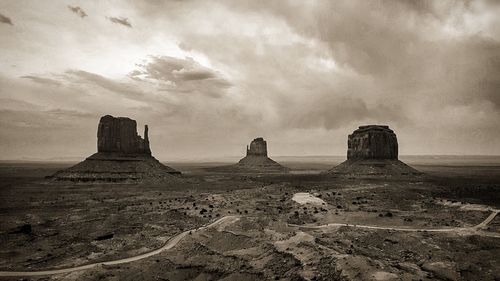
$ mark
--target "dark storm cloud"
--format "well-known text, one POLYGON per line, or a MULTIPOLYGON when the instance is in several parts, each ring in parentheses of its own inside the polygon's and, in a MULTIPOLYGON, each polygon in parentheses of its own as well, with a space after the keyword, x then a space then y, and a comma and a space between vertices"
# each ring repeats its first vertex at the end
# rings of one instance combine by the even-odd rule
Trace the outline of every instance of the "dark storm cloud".
POLYGON ((53 79, 42 77, 35 76, 31 75, 27 75, 25 76, 21 76, 21 78, 28 79, 32 81, 37 83, 49 85, 56 86, 60 86, 61 84, 62 83, 58 81, 53 79))
POLYGON ((485 98, 496 106, 496 108, 500 110, 500 82, 498 81, 494 81, 490 82, 484 82, 479 85, 480 91, 484 92, 484 96, 485 98))
POLYGON ((309 104, 304 104, 305 110, 298 110, 293 113, 290 112, 287 117, 290 127, 304 129, 315 127, 321 127, 329 130, 342 128, 348 124, 355 126, 366 122, 370 123, 373 119, 378 121, 374 123, 380 123, 384 124, 389 122, 393 125, 409 124, 411 121, 404 117, 404 114, 400 108, 388 105, 384 105, 368 106, 362 99, 346 97, 340 98, 334 98, 322 97, 320 101, 313 101, 309 104))
POLYGON ((339 63, 351 66, 359 73, 376 76, 389 75, 403 63, 411 59, 413 55, 410 51, 410 46, 420 44, 422 39, 417 25, 425 25, 425 16, 416 18, 412 16, 412 12, 405 9, 403 4, 392 2, 381 3, 377 1, 355 4, 344 1, 336 2, 321 2, 315 10, 316 18, 312 21, 313 29, 308 30, 298 24, 297 18, 290 18, 289 22, 302 34, 319 39, 328 44, 334 57, 339 63))
POLYGON ((13 25, 13 24, 10 18, 2 14, 0 14, 0 23, 4 23, 6 24, 13 25))
POLYGON ((98 74, 93 73, 81 70, 70 70, 66 71, 66 79, 72 82, 80 83, 84 83, 88 85, 95 85, 108 90, 117 94, 126 96, 130 98, 139 99, 144 96, 144 93, 125 83, 122 83, 98 74))
POLYGON ((87 15, 83 9, 81 7, 77 6, 71 6, 69 5, 67 6, 69 10, 78 15, 79 17, 83 18, 87 16, 87 15))
POLYGON ((128 18, 122 17, 107 17, 111 22, 122 25, 127 27, 132 28, 132 27, 131 23, 130 23, 128 18))
POLYGON ((194 80, 201 80, 213 78, 217 76, 215 72, 197 63, 194 59, 189 57, 185 59, 163 56, 165 57, 153 57, 151 62, 141 66, 143 67, 143 71, 138 71, 131 74, 145 75, 147 78, 175 82, 181 80, 187 81, 194 80))
POLYGON ((397 2, 395 3, 401 5, 403 9, 409 9, 407 10, 412 11, 416 12, 421 15, 431 15, 436 17, 440 16, 439 15, 436 10, 434 1, 430 0, 389 0, 392 2, 397 2))
POLYGON ((98 116, 94 113, 86 112, 75 110, 71 110, 56 108, 58 109, 53 109, 45 111, 47 113, 56 116, 70 117, 81 118, 95 118, 98 116))
POLYGON ((345 154, 345 136, 359 125, 370 123, 388 124, 397 132, 403 153, 420 154, 500 154, 498 122, 500 118, 500 33, 499 12, 492 5, 499 1, 477 0, 412 1, 408 0, 256 1, 162 1, 148 0, 143 1, 107 1, 85 7, 87 14, 124 15, 138 22, 124 34, 108 21, 130 27, 127 18, 104 18, 81 25, 59 2, 33 1, 33 9, 25 9, 15 0, 9 5, 16 9, 2 10, 14 19, 22 18, 26 33, 23 37, 10 34, 16 30, 5 25, 6 36, 0 42, 4 64, 18 66, 1 69, 8 76, 0 79, 1 109, 16 111, 3 114, 0 118, 11 121, 2 125, 1 147, 10 155, 36 153, 48 155, 65 152, 57 143, 75 143, 74 152, 89 143, 90 151, 95 149, 95 126, 98 118, 86 118, 78 124, 75 110, 100 116, 108 113, 150 122, 159 144, 154 151, 161 157, 201 157, 240 153, 243 144, 256 135, 263 135, 272 141, 273 154, 345 154), (20 129, 31 125, 40 126, 40 138, 34 137, 25 147, 17 148, 16 144, 30 136, 30 129, 20 129), (80 133, 82 140, 73 139, 66 127, 86 125, 87 131, 80 133), (54 11, 60 11, 64 25, 38 24, 53 21, 54 11), (22 101, 28 101, 36 107, 24 107, 22 101), (60 86, 55 84, 43 79, 54 79, 60 86), (134 67, 142 58, 147 61, 134 67), (231 137, 220 139, 229 132, 231 137))
POLYGON ((201 80, 208 79, 216 77, 215 76, 212 72, 200 70, 201 71, 189 71, 184 73, 182 72, 178 72, 177 75, 182 79, 187 81, 192 80, 201 80))
MULTIPOLYGON (((403 96, 419 96, 421 101, 431 100, 437 96, 444 102, 451 104, 458 102, 474 103, 485 99, 498 105, 497 86, 500 82, 500 40, 486 25, 483 32, 467 33, 465 13, 473 13, 475 9, 478 17, 484 17, 485 10, 499 8, 493 1, 476 2, 484 4, 486 8, 473 8, 470 1, 406 1, 324 1, 300 10, 292 3, 276 5, 263 5, 259 2, 252 2, 244 4, 234 3, 236 9, 257 9, 264 10, 282 18, 301 35, 327 44, 335 61, 340 65, 347 66, 362 76, 358 78, 373 82, 373 88, 365 90, 373 92, 387 92, 377 101, 382 105, 390 104, 394 105, 401 104, 401 119, 406 111, 413 105, 404 103, 403 96)), ((371 98, 367 92, 366 97, 371 98)))
POLYGON ((447 78, 450 83, 446 87, 455 99, 450 102, 460 104, 469 105, 479 101, 487 101, 492 103, 500 113, 500 41, 472 36, 467 38, 460 44, 449 47, 447 56, 450 62, 449 66, 443 69, 448 75, 443 74, 442 76, 447 78))
POLYGON ((201 65, 192 58, 189 57, 185 59, 163 56, 165 57, 152 57, 152 61, 146 64, 139 65, 140 69, 135 70, 130 73, 129 77, 136 79, 144 78, 162 81, 167 83, 165 90, 181 92, 185 93, 192 92, 200 92, 215 97, 220 97, 231 84, 219 73, 201 65))
MULTIPOLYGON (((162 91, 162 86, 155 85, 140 79, 132 80, 127 77, 120 79, 113 79, 98 74, 80 70, 68 70, 60 77, 72 88, 77 88, 80 92, 99 97, 107 96, 112 99, 118 97, 139 103, 141 105, 129 105, 129 107, 138 109, 147 107, 154 104, 154 112, 160 112, 165 116, 169 116, 180 111, 184 111, 190 106, 189 101, 177 102, 173 102, 169 96, 154 94, 162 91)), ((175 93, 188 90, 183 87, 176 86, 167 90, 170 92, 175 93)))
POLYGON ((18 159, 22 157, 36 157, 49 158, 55 155, 67 156, 84 155, 83 151, 93 151, 95 144, 93 141, 96 135, 86 133, 94 130, 94 126, 89 125, 95 123, 96 117, 83 116, 75 112, 68 112, 68 114, 62 114, 56 110, 52 112, 40 110, 0 110, 0 126, 4 133, 0 139, 0 144, 2 155, 8 159, 18 159), (73 152, 76 150, 82 152, 73 152))
POLYGON ((41 108, 40 107, 32 103, 20 100, 18 100, 10 98, 0 98, 0 108, 3 109, 18 110, 22 109, 27 110, 38 110, 41 108))

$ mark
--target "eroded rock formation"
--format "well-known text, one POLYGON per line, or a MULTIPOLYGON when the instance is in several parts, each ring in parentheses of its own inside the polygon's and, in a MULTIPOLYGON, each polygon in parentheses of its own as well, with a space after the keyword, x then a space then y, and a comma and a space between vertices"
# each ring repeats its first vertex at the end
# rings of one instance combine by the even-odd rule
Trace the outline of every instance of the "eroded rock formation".
POLYGON ((98 152, 103 152, 127 154, 152 154, 149 146, 148 131, 147 125, 145 125, 144 135, 144 139, 139 136, 137 132, 137 125, 136 121, 125 117, 115 117, 108 115, 101 117, 98 127, 97 137, 98 139, 97 144, 98 152))
POLYGON ((283 166, 268 157, 267 150, 267 142, 261 137, 254 139, 246 149, 246 156, 240 160, 237 164, 233 165, 211 168, 206 170, 217 172, 240 173, 289 173, 289 168, 283 166))
POLYGON ((348 144, 347 159, 398 159, 398 144, 396 134, 388 126, 380 125, 368 125, 366 126, 361 126, 350 135, 348 137, 348 144))
POLYGON ((92 155, 83 161, 67 169, 55 173, 52 178, 56 180, 64 181, 87 182, 138 182, 147 181, 151 182, 160 181, 168 181, 174 179, 171 174, 180 174, 180 172, 170 167, 163 165, 151 155, 148 133, 148 125, 145 126, 144 134, 144 138, 138 135, 136 121, 125 117, 115 117, 108 115, 101 117, 98 127, 97 134, 97 148, 98 152, 92 155))
POLYGON ((387 125, 367 125, 360 127, 348 136, 348 141, 347 160, 327 172, 331 174, 353 177, 362 176, 372 176, 395 177, 420 175, 421 173, 402 162, 398 160, 398 144, 396 134, 387 125))
POLYGON ((246 155, 249 156, 263 156, 267 157, 267 142, 261 137, 254 139, 247 148, 246 155))

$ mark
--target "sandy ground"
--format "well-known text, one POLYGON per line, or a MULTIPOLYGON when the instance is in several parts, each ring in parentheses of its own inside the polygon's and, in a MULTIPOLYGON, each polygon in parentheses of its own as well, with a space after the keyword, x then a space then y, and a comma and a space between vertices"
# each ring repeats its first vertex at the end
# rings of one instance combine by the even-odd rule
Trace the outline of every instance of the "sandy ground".
POLYGON ((297 193, 295 193, 292 198, 292 200, 302 205, 307 205, 307 204, 323 206, 326 205, 326 202, 319 198, 309 193, 301 192, 297 193))

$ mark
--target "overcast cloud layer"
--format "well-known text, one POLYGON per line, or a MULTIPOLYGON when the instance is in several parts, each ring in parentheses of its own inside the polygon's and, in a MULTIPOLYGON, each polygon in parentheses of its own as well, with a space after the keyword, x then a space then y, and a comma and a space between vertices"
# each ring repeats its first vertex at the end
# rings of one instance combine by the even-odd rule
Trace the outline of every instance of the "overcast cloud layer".
POLYGON ((347 135, 361 124, 389 124, 397 132, 401 154, 500 154, 500 6, 493 1, 160 1, 20 1, 0 1, 0 159, 70 157, 84 157, 96 151, 96 129, 100 116, 108 114, 136 119, 140 125, 149 124, 153 154, 162 160, 190 159, 194 160, 243 155, 247 143, 257 136, 267 138, 270 155, 345 155, 347 135))

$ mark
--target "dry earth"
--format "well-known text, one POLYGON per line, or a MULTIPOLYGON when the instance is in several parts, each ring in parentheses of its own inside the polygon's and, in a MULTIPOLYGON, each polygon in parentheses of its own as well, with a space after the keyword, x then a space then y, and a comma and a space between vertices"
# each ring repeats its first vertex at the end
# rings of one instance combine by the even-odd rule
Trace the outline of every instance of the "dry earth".
POLYGON ((18 280, 22 278, 40 280, 356 280, 500 280, 500 217, 496 216, 486 225, 475 227, 500 208, 500 167, 494 165, 469 167, 437 164, 415 166, 431 177, 411 181, 342 179, 316 174, 327 164, 284 163, 299 172, 288 175, 233 175, 204 173, 201 164, 169 165, 185 172, 184 182, 160 186, 142 185, 80 185, 43 182, 43 177, 64 166, 60 164, 27 164, 5 163, 0 166, 1 187, 0 218, 0 273, 60 269, 132 257, 151 252, 169 243, 181 233, 186 232, 173 246, 146 257, 125 263, 111 265, 101 264, 88 269, 51 275, 0 277, 4 280, 18 280), (207 225, 224 217, 233 218, 197 231, 188 231, 207 225), (405 231, 405 229, 427 230, 449 229, 441 232, 423 231, 405 231))

